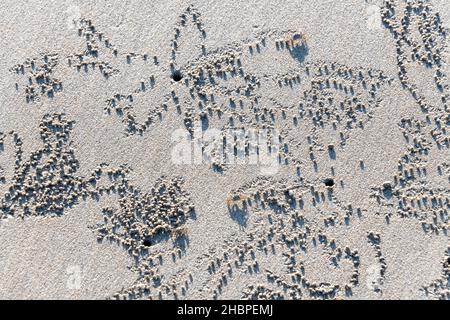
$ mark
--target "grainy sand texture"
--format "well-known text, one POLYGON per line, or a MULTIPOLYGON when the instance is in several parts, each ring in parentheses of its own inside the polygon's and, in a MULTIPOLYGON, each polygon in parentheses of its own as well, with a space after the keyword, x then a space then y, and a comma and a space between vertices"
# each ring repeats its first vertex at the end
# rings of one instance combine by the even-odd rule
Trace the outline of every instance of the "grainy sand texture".
POLYGON ((2 0, 0 10, 0 299, 450 299, 450 2, 446 0, 360 0, 219 1, 181 0, 150 1, 62 0, 36 1, 2 0))

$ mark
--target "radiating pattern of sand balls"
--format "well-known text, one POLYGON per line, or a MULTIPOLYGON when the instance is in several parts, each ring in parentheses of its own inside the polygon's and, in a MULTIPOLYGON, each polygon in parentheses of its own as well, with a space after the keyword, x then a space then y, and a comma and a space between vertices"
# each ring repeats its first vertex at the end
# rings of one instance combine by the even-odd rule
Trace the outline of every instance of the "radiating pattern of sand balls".
MULTIPOLYGON (((127 138, 138 140, 149 135, 156 124, 164 126, 169 115, 176 116, 192 138, 198 125, 206 132, 213 122, 224 135, 230 130, 248 129, 263 130, 280 128, 276 138, 282 146, 277 162, 290 170, 291 179, 268 178, 259 176, 222 196, 226 201, 229 222, 238 226, 242 233, 233 233, 220 243, 206 244, 201 255, 195 254, 189 244, 190 228, 204 212, 198 211, 182 176, 161 176, 151 186, 137 187, 131 179, 134 167, 125 163, 113 169, 107 159, 86 176, 80 175, 80 163, 72 142, 78 119, 70 119, 63 113, 44 114, 39 126, 40 147, 25 156, 22 136, 14 131, 0 133, 0 156, 7 153, 13 161, 0 169, 0 209, 0 218, 43 216, 58 218, 84 201, 108 199, 113 203, 99 212, 100 221, 89 227, 99 243, 112 242, 127 252, 135 279, 131 286, 117 289, 110 299, 182 299, 199 296, 210 299, 234 298, 258 300, 283 299, 335 299, 354 298, 364 285, 373 294, 383 298, 389 278, 394 274, 386 254, 386 243, 379 230, 366 226, 363 243, 347 245, 346 239, 334 237, 336 230, 348 228, 373 216, 381 216, 388 225, 394 218, 411 220, 420 225, 424 233, 431 236, 448 236, 450 203, 450 163, 445 159, 450 148, 449 81, 447 56, 449 31, 429 0, 386 0, 381 7, 382 22, 395 46, 398 74, 389 74, 381 70, 330 60, 314 60, 310 52, 308 35, 299 30, 262 30, 242 40, 209 48, 209 27, 201 12, 192 4, 181 12, 173 26, 173 35, 159 55, 121 51, 95 24, 94 19, 82 18, 75 21, 75 31, 83 42, 78 51, 66 56, 56 53, 44 53, 13 66, 10 71, 16 79, 14 87, 18 95, 23 95, 30 108, 65 93, 64 80, 55 78, 56 69, 68 69, 81 82, 99 73, 106 83, 136 65, 145 67, 133 90, 119 90, 104 101, 98 101, 99 116, 104 112, 120 123, 127 138), (342 200, 345 181, 335 174, 335 167, 319 167, 320 156, 337 162, 353 136, 361 135, 371 123, 384 102, 389 88, 396 85, 406 92, 419 111, 400 119, 396 128, 403 136, 405 145, 393 177, 381 185, 367 181, 372 207, 342 200), (267 54, 295 62, 295 66, 284 73, 274 69, 262 74, 255 72, 252 63, 267 54), (423 69, 431 70, 433 92, 426 91, 416 75, 423 69), (314 265, 322 260, 321 270, 327 270, 318 279, 314 265), (139 110, 143 100, 151 100, 143 114, 139 110), (443 158, 436 169, 432 154, 443 158), (443 186, 436 186, 430 176, 437 176, 443 186), (362 266, 368 261, 374 262, 366 272, 362 266), (183 265, 189 258, 195 263, 183 265), (301 155, 307 149, 307 158, 301 155)), ((443 252, 441 276, 420 289, 427 298, 450 300, 450 251, 443 252)), ((224 159, 215 159, 211 167, 225 177, 230 166, 224 159)), ((237 149, 237 141, 225 141, 223 148, 237 149)), ((364 171, 366 163, 361 159, 358 166, 364 171)))

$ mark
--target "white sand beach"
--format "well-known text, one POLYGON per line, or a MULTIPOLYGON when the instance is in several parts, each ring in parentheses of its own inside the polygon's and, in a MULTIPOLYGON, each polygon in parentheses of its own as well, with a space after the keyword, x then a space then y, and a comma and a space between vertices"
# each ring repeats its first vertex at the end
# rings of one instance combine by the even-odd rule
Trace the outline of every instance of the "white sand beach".
POLYGON ((215 1, 209 0, 127 1, 81 0, 71 1, 5 0, 0 3, 0 283, 0 299, 336 299, 450 299, 450 2, 446 0, 289 0, 215 1))

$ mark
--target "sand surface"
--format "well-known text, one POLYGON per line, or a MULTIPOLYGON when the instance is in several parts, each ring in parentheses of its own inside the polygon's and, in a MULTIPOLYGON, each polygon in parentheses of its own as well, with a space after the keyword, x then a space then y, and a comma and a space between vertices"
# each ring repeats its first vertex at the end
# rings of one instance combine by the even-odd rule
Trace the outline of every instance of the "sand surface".
POLYGON ((0 7, 0 299, 450 299, 450 2, 446 0, 383 0, 196 1, 173 0, 163 1, 35 1, 3 0, 0 7))

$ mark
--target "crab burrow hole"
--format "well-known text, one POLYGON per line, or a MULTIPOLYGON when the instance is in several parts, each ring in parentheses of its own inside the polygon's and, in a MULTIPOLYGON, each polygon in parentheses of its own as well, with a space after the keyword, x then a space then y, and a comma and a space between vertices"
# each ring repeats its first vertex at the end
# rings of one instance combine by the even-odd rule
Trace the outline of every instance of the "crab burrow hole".
POLYGON ((172 73, 171 78, 172 76, 173 81, 178 82, 179 82, 183 79, 183 75, 181 71, 179 70, 174 70, 172 73))

